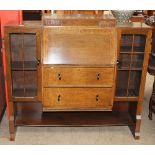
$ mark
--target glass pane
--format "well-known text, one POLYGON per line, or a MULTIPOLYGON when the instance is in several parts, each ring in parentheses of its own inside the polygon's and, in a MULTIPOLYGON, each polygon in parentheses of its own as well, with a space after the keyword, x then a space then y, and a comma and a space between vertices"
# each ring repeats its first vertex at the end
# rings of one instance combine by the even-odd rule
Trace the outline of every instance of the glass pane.
POLYGON ((134 35, 127 34, 123 34, 121 37, 121 43, 120 52, 131 52, 132 50, 133 36, 134 35))
POLYGON ((152 52, 152 54, 150 54, 149 62, 148 71, 151 75, 155 75, 155 56, 152 52))
POLYGON ((145 50, 146 36, 147 35, 134 35, 134 44, 133 51, 136 52, 144 52, 145 50))
POLYGON ((143 63, 144 55, 142 54, 134 54, 132 57, 132 68, 142 68, 143 67, 143 63))
POLYGON ((10 36, 11 60, 12 70, 11 74, 12 78, 12 86, 13 96, 16 97, 33 97, 37 96, 37 66, 36 62, 37 58, 36 51, 36 36, 35 34, 27 33, 25 34, 11 34, 10 36))
POLYGON ((128 96, 139 96, 139 91, 141 79, 141 71, 131 71, 130 75, 130 79, 128 92, 128 96))
POLYGON ((25 71, 25 95, 26 97, 30 97, 37 96, 37 71, 25 71))
POLYGON ((119 66, 118 64, 119 68, 120 69, 129 69, 131 59, 131 55, 129 54, 123 54, 121 53, 119 57, 119 66))
POLYGON ((16 97, 23 97, 24 95, 24 72, 22 71, 12 71, 12 83, 13 87, 12 88, 13 96, 16 97))
POLYGON ((117 76, 116 91, 116 96, 127 96, 127 92, 128 82, 129 71, 118 71, 117 76))
POLYGON ((23 67, 23 59, 22 44, 23 44, 22 41, 22 34, 16 34, 12 33, 14 34, 10 34, 10 47, 11 59, 11 63, 12 69, 21 68, 23 67))
POLYGON ((34 34, 26 34, 25 32, 24 37, 24 68, 29 69, 36 69, 37 67, 36 60, 37 62, 36 47, 36 35, 34 34))

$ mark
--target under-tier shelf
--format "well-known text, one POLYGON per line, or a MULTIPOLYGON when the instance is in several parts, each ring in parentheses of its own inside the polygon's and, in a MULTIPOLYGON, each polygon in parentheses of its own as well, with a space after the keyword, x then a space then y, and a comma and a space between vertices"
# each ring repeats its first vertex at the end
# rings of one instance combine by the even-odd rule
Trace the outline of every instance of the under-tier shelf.
POLYGON ((20 126, 24 125, 25 126, 95 126, 114 125, 134 125, 134 122, 128 112, 118 112, 106 111, 108 112, 102 111, 81 111, 59 112, 46 112, 42 113, 42 107, 40 103, 29 103, 25 104, 19 103, 17 105, 17 113, 15 123, 16 125, 20 126))

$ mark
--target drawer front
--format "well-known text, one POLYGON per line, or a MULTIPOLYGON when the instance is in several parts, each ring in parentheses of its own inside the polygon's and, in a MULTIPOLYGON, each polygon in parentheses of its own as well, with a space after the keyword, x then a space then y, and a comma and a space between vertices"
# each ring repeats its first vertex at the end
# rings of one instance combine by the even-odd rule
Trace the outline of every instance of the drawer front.
POLYGON ((85 68, 59 67, 50 67, 48 68, 44 67, 43 78, 43 83, 44 87, 48 87, 58 85, 58 86, 63 85, 101 85, 104 87, 112 87, 114 79, 114 68, 85 68))
POLYGON ((113 102, 113 93, 112 88, 44 88, 43 106, 45 109, 62 110, 93 110, 98 109, 107 110, 111 110, 113 102))

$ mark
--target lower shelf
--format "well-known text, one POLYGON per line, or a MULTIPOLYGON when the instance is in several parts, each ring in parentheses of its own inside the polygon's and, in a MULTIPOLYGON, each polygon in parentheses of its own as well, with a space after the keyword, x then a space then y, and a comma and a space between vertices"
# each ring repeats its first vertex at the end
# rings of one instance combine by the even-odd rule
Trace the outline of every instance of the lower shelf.
POLYGON ((35 103, 31 103, 31 107, 29 104, 23 105, 19 103, 17 105, 17 113, 15 118, 15 122, 16 126, 96 126, 115 125, 134 125, 134 123, 130 116, 128 112, 98 112, 94 111, 88 112, 81 111, 79 112, 48 112, 42 113, 42 109, 41 105, 35 103))

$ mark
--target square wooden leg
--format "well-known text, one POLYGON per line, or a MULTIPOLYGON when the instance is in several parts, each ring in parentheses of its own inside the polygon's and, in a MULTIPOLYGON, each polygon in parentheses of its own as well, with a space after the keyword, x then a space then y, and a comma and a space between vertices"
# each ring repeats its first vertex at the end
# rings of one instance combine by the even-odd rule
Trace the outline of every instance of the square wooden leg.
POLYGON ((9 120, 9 125, 10 137, 10 141, 14 141, 15 139, 16 129, 14 121, 14 117, 12 115, 9 120))
POLYGON ((149 115, 148 116, 151 121, 152 119, 152 114, 154 111, 153 106, 155 106, 155 78, 154 76, 154 81, 152 94, 150 99, 149 106, 149 115))
MULTIPOLYGON (((140 130, 141 122, 141 118, 137 118, 139 119, 136 118, 136 122, 134 134, 134 136, 136 140, 140 139, 140 130)), ((139 116, 141 116, 140 114, 139 116)))

